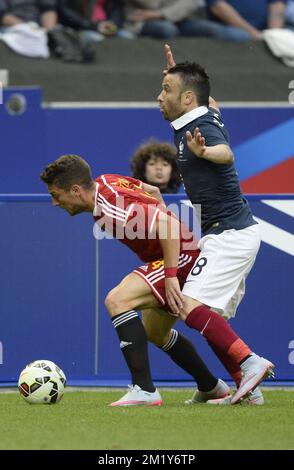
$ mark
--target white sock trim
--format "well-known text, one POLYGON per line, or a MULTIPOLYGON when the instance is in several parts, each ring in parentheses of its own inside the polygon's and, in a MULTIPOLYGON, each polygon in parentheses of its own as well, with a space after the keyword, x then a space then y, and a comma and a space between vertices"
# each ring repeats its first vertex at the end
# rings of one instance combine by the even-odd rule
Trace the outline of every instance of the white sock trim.
POLYGON ((171 335, 168 341, 165 345, 161 347, 162 350, 166 352, 172 348, 176 342, 178 338, 178 331, 173 329, 171 331, 171 335))
POLYGON ((136 311, 132 310, 122 314, 117 317, 114 317, 112 320, 113 326, 116 328, 122 324, 134 318, 138 317, 138 315, 136 311))

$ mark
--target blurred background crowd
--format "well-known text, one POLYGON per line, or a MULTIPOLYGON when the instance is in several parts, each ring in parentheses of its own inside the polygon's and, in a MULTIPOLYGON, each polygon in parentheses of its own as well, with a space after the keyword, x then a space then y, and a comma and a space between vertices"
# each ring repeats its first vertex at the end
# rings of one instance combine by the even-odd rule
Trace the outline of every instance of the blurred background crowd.
POLYGON ((55 55, 68 62, 94 61, 93 43, 116 37, 133 40, 140 36, 163 39, 170 39, 178 37, 208 37, 220 40, 236 42, 262 39, 262 31, 266 29, 281 28, 294 29, 294 0, 0 0, 0 37, 9 47, 23 55, 47 58, 50 55, 55 55), (44 49, 48 42, 48 52, 44 49))

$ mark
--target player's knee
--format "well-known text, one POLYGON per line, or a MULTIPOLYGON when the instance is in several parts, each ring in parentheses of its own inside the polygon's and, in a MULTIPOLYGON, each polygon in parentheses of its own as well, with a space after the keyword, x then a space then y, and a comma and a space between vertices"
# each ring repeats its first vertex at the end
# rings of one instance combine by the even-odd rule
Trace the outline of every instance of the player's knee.
POLYGON ((105 305, 108 311, 111 316, 121 313, 122 313, 120 306, 119 296, 118 295, 116 291, 116 289, 112 289, 107 295, 105 299, 105 305))
POLYGON ((119 290, 120 289, 113 288, 107 295, 105 299, 105 305, 111 317, 127 311, 132 308, 131 303, 129 300, 124 298, 119 290))

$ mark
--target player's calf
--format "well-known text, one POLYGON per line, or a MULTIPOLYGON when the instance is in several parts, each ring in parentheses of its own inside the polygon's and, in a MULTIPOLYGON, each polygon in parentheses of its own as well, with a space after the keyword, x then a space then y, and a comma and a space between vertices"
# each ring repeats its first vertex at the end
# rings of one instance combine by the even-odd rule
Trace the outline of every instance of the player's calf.
POLYGON ((153 393, 155 390, 152 380, 150 369, 148 356, 147 339, 146 333, 138 314, 135 310, 131 310, 112 317, 112 322, 120 341, 120 347, 132 376, 132 384, 138 386, 145 392, 153 393))

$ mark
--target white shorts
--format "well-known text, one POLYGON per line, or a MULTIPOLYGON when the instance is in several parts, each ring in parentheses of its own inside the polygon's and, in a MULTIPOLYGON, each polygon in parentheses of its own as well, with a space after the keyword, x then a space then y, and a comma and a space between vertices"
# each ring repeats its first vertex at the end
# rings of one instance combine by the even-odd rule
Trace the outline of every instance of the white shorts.
POLYGON ((238 306, 244 296, 245 290, 245 280, 249 273, 253 265, 260 246, 260 229, 258 224, 239 230, 227 230, 218 235, 209 235, 205 236, 199 241, 198 246, 201 252, 187 278, 183 288, 183 294, 192 298, 210 307, 219 313, 227 319, 234 317, 238 306))

